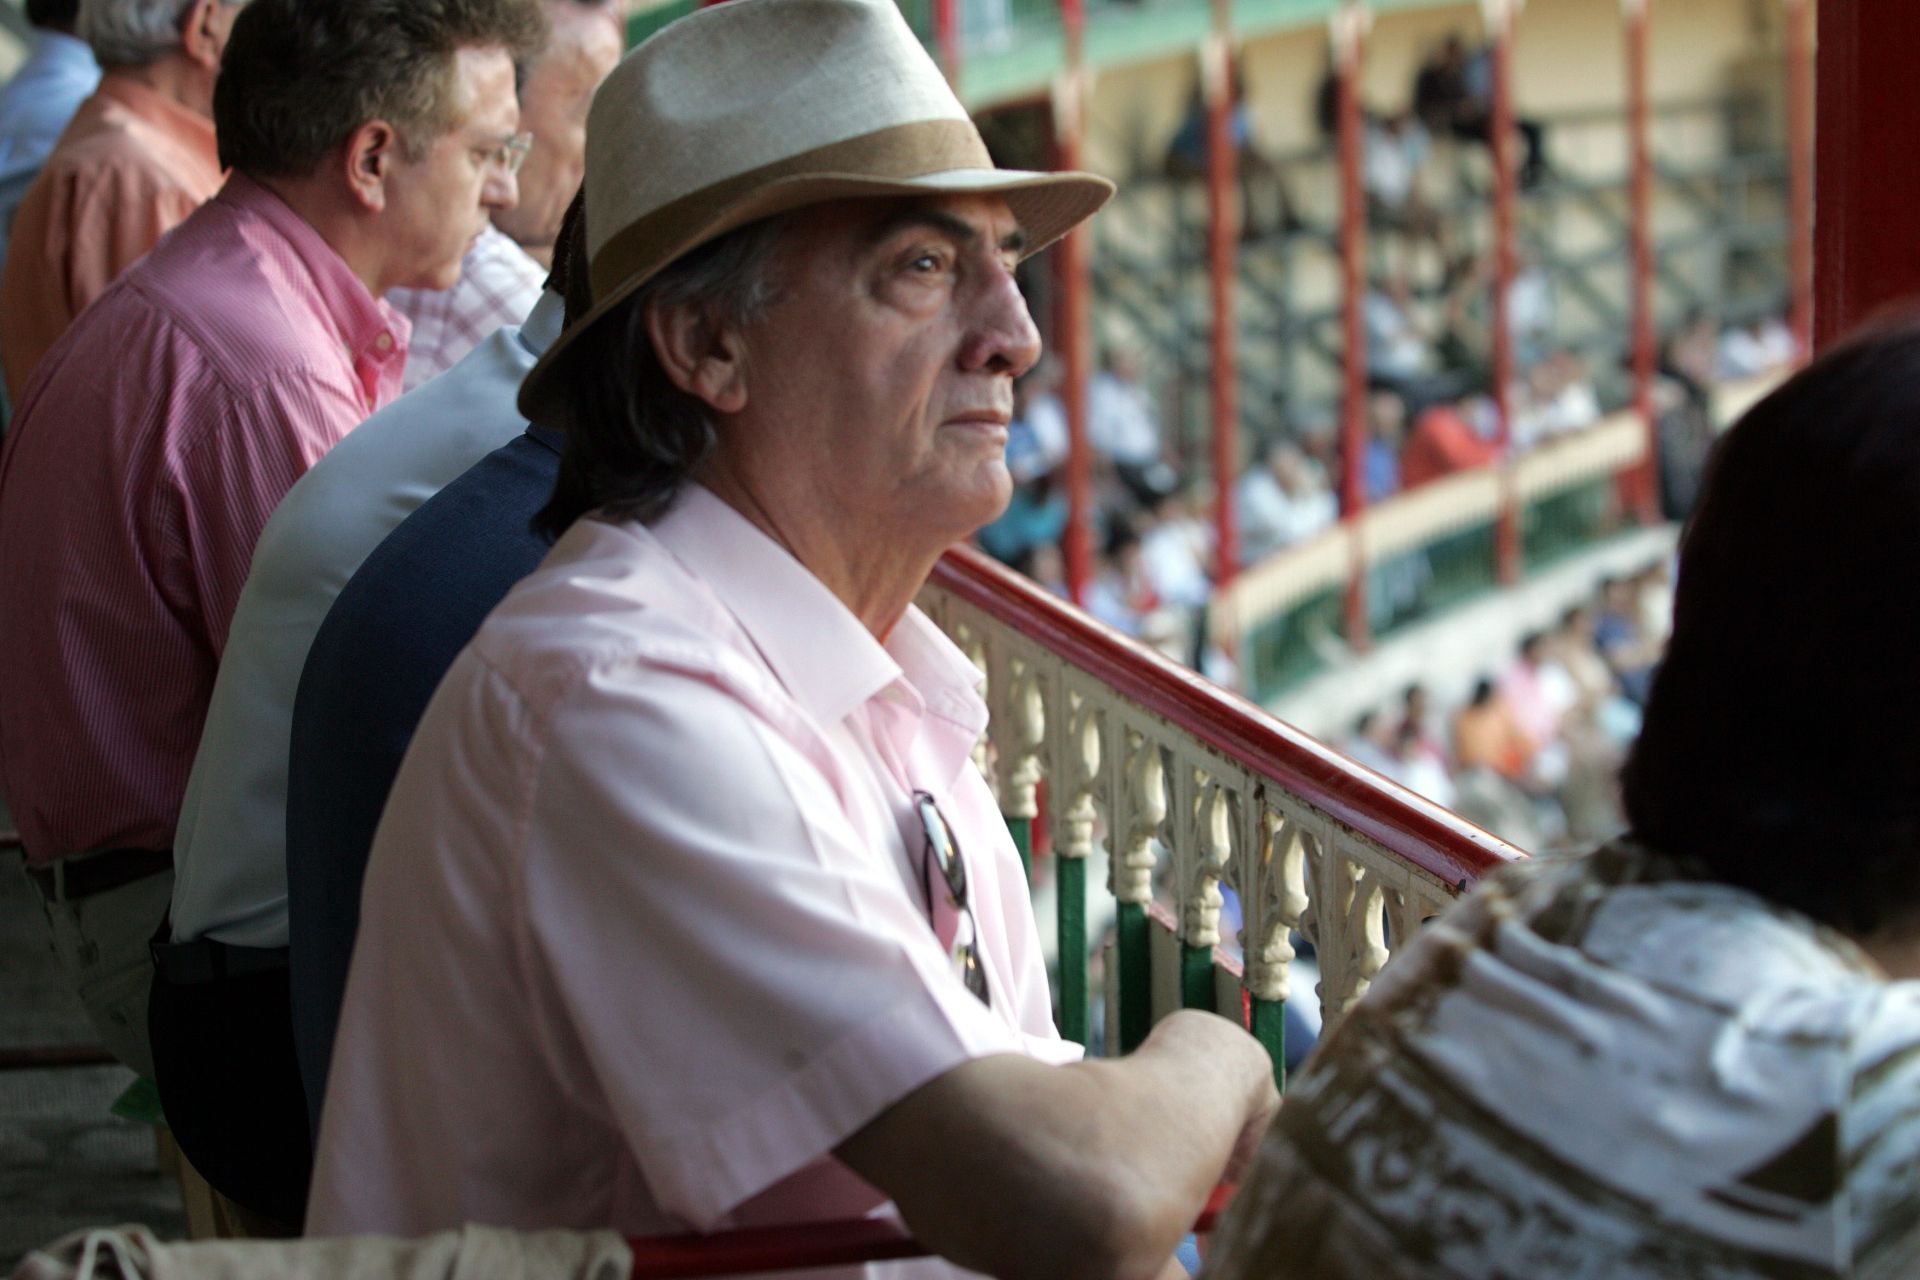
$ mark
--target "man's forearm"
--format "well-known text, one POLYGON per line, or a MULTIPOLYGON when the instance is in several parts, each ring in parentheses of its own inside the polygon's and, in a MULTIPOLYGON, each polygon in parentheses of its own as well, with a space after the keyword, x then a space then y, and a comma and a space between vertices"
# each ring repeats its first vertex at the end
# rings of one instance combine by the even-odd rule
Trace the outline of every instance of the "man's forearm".
POLYGON ((1126 1058, 1055 1067, 1011 1055, 964 1063, 903 1100, 839 1149, 843 1160, 894 1198, 910 1226, 927 1245, 956 1263, 997 1276, 1145 1280, 1158 1277, 1210 1191, 1242 1147, 1259 1138, 1276 1100, 1269 1063, 1260 1047, 1234 1025, 1211 1015, 1185 1012, 1163 1022, 1140 1050, 1126 1058))

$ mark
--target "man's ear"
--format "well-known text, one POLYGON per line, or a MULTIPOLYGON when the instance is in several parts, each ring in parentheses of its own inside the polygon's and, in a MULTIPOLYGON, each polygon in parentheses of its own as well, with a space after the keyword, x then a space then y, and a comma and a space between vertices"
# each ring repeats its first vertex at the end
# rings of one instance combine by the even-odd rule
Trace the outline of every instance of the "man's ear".
POLYGON ((363 124, 351 134, 344 145, 342 159, 345 180, 352 199, 370 212, 384 211, 388 196, 386 185, 399 158, 400 140, 395 128, 385 120, 375 119, 363 124))
POLYGON ((646 329, 657 359, 675 386, 722 414, 738 413, 747 403, 746 355, 742 335, 735 329, 714 324, 709 313, 696 302, 685 302, 671 307, 649 304, 645 313, 646 329))
POLYGON ((217 73, 225 43, 222 17, 219 13, 225 0, 193 0, 181 15, 179 31, 182 49, 189 60, 209 71, 217 73))

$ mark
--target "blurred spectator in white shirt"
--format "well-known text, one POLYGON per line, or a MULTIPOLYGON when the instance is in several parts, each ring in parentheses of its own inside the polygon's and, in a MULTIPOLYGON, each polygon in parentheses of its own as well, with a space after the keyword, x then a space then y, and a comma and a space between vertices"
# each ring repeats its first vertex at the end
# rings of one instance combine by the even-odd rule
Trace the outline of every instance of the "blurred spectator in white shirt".
POLYGON ((1598 395, 1583 361, 1568 352, 1556 352, 1535 363, 1522 377, 1516 401, 1514 447, 1522 451, 1546 440, 1585 428, 1598 421, 1602 415, 1598 395))
POLYGON ((1124 467, 1147 468, 1161 461, 1162 446, 1159 419, 1143 381, 1140 353, 1130 346, 1116 346, 1108 352, 1104 368, 1092 378, 1089 391, 1088 436, 1092 449, 1124 467))
POLYGON ((1732 326, 1721 338, 1719 352, 1719 371, 1721 378, 1740 379, 1781 370, 1792 364, 1798 355, 1797 344, 1790 328, 1776 316, 1757 318, 1743 326, 1732 326))
POLYGON ((1242 566, 1251 565, 1288 546, 1307 540, 1333 524, 1338 516, 1338 504, 1319 469, 1311 464, 1299 447, 1283 439, 1270 440, 1257 463, 1239 480, 1236 513, 1242 566))
POLYGON ((1214 536, 1207 518, 1204 495, 1192 497, 1176 493, 1163 498, 1153 512, 1153 522, 1142 536, 1142 558, 1146 575, 1161 604, 1186 609, 1202 608, 1211 600, 1212 582, 1207 569, 1213 558, 1214 536))
POLYGON ((1394 751, 1396 728, 1380 711, 1368 711, 1359 717, 1350 736, 1342 746, 1343 752, 1356 762, 1384 776, 1395 777, 1399 766, 1394 751))
POLYGON ((1409 789, 1445 808, 1452 808, 1456 802, 1456 790, 1444 763, 1431 752, 1423 741, 1418 727, 1409 722, 1401 725, 1394 733, 1394 748, 1388 775, 1409 789))
POLYGON ((1428 239, 1445 253, 1444 223, 1424 197, 1420 177, 1431 151, 1431 140, 1427 131, 1409 111, 1401 111, 1366 123, 1363 174, 1370 225, 1414 239, 1428 239))

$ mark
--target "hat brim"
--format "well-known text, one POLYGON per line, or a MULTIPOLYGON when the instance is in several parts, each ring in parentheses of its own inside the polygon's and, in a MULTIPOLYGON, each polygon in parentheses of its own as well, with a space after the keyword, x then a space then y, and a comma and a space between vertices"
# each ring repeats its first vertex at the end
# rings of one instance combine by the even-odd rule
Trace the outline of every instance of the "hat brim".
POLYGON ((830 201, 874 197, 929 195, 1000 195, 1028 239, 1021 257, 1031 256, 1061 238, 1104 205, 1114 192, 1113 183, 1094 174, 969 168, 898 179, 834 173, 797 175, 768 182, 713 215, 698 232, 672 244, 663 244, 582 316, 570 323, 524 379, 518 398, 519 411, 534 423, 549 419, 556 389, 566 381, 559 375, 579 338, 623 303, 664 267, 704 243, 763 218, 830 201))

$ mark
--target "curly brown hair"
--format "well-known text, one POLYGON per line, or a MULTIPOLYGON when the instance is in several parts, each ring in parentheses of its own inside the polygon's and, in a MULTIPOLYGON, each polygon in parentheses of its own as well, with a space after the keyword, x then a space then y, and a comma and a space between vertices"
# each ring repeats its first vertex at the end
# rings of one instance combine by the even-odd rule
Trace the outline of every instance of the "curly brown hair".
POLYGON ((253 0, 235 22, 214 92, 214 115, 221 166, 258 176, 300 176, 312 173, 326 156, 370 120, 384 120, 395 128, 404 154, 415 160, 452 122, 453 55, 461 49, 498 47, 519 63, 538 52, 547 39, 547 19, 539 0, 253 0))

